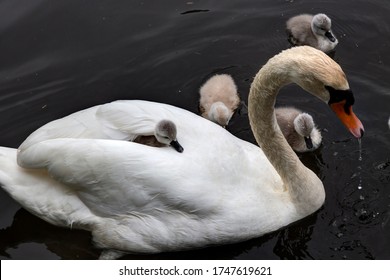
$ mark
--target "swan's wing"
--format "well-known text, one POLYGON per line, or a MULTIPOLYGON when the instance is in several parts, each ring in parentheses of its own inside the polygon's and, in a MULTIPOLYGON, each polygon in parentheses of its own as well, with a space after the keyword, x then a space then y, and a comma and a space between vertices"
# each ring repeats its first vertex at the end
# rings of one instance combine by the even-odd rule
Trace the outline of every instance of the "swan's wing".
POLYGON ((56 120, 50 122, 46 124, 39 128, 27 137, 25 141, 20 145, 19 149, 23 150, 36 143, 44 141, 49 139, 64 138, 106 138, 102 134, 100 125, 97 121, 95 116, 97 110, 100 106, 95 106, 72 114, 56 120))
POLYGON ((184 212, 199 211, 200 206, 204 212, 212 211, 207 207, 213 207, 212 197, 219 197, 210 194, 214 188, 204 183, 200 184, 196 177, 197 173, 202 175, 204 182, 208 182, 207 170, 201 165, 185 157, 185 153, 181 154, 169 148, 155 148, 124 141, 108 140, 74 139, 55 139, 38 143, 19 153, 18 158, 19 164, 27 168, 46 168, 52 177, 68 187, 72 192, 76 192, 81 201, 94 213, 99 216, 106 217, 121 215, 147 215, 156 211, 180 210, 184 212), (210 191, 204 190, 210 187, 210 191), (200 199, 196 202, 194 198, 200 199))
POLYGON ((104 134, 109 135, 113 135, 113 137, 109 137, 109 139, 121 139, 114 136, 117 133, 126 135, 130 135, 129 139, 131 140, 140 135, 152 135, 158 122, 164 119, 169 120, 175 123, 177 127, 189 127, 200 117, 183 109, 166 104, 139 100, 121 100, 108 103, 100 106, 96 112, 96 116, 102 127, 104 134))
MULTIPOLYGON (((171 105, 147 101, 137 100, 121 100, 105 104, 100 106, 96 114, 97 118, 104 128, 104 133, 108 135, 119 133, 123 133, 131 136, 130 141, 138 135, 152 135, 154 131, 156 124, 163 119, 169 120, 175 123, 177 130, 177 139, 187 153, 186 146, 190 146, 199 150, 203 147, 207 147, 220 146, 221 142, 220 137, 227 137, 227 142, 235 137, 216 124, 191 112, 171 105)), ((205 152, 204 148, 201 152, 205 152)), ((117 138, 109 138, 112 139, 119 139, 117 138)))
MULTIPOLYGON (((185 110, 165 104, 138 100, 125 100, 123 101, 117 101, 93 107, 74 113, 70 115, 53 121, 41 127, 31 134, 22 144, 18 149, 23 150, 36 143, 51 139, 62 138, 106 139, 125 140, 131 141, 139 135, 153 135, 156 124, 163 119, 168 119, 174 122, 178 128, 180 127, 178 134, 182 133, 193 122, 199 117, 185 110)), ((191 133, 191 129, 187 132, 191 133)))

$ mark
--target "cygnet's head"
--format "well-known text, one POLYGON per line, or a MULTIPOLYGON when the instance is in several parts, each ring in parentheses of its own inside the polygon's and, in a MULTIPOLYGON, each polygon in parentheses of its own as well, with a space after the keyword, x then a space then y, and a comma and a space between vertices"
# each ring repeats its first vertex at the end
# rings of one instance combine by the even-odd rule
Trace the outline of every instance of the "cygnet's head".
POLYGON ((308 149, 312 149, 313 147, 313 143, 311 137, 311 135, 315 127, 315 125, 312 116, 306 113, 300 113, 294 120, 294 127, 297 133, 303 137, 305 141, 306 145, 308 149))
POLYGON ((325 36, 327 38, 332 42, 336 42, 337 40, 334 36, 331 30, 331 20, 327 15, 323 14, 316 14, 313 18, 311 25, 314 33, 321 36, 325 36))
POLYGON ((229 110, 223 102, 218 101, 212 104, 209 111, 208 116, 210 120, 224 127, 227 126, 232 116, 232 112, 230 111, 229 110))
POLYGON ((183 148, 179 143, 176 138, 177 136, 177 131, 176 126, 172 121, 168 120, 161 120, 156 126, 154 134, 157 140, 157 141, 163 144, 172 146, 175 150, 181 153, 184 149, 183 148))

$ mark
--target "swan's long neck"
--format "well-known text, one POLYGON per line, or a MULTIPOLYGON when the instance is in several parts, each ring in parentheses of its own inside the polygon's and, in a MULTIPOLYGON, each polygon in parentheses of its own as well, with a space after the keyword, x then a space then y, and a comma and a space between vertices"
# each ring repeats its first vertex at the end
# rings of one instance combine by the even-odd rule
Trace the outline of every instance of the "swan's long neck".
POLYGON ((294 73, 294 68, 293 62, 289 65, 289 61, 282 61, 275 59, 271 59, 257 74, 251 86, 248 103, 249 118, 252 129, 257 142, 269 160, 281 177, 283 181, 285 189, 290 193, 291 198, 300 214, 311 213, 319 208, 323 203, 325 196, 323 185, 317 176, 303 165, 284 137, 277 123, 274 108, 276 97, 281 87, 292 82, 297 78, 298 73, 294 73))

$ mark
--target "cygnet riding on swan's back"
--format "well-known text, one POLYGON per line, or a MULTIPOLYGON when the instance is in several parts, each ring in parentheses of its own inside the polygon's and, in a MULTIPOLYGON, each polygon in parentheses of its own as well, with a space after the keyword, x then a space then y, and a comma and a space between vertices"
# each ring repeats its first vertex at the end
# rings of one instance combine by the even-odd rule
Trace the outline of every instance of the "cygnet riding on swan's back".
POLYGON ((286 26, 286 30, 289 36, 288 41, 294 46, 308 45, 323 51, 323 52, 328 53, 332 51, 337 45, 338 41, 331 31, 331 19, 327 15, 323 14, 310 15, 308 14, 303 14, 291 18, 287 21, 286 26))
POLYGON ((181 153, 184 149, 179 143, 176 138, 177 132, 176 125, 172 121, 168 120, 163 120, 158 122, 154 131, 154 135, 139 135, 132 141, 134 142, 150 146, 156 147, 171 146, 177 151, 181 153))
POLYGON ((233 79, 230 75, 226 74, 218 74, 213 76, 204 83, 199 92, 200 96, 199 105, 199 109, 202 116, 224 127, 227 126, 234 112, 240 104, 240 99, 237 91, 237 87, 233 79))
POLYGON ((312 151, 316 149, 320 146, 322 139, 321 133, 315 126, 312 116, 297 109, 292 107, 281 107, 275 109, 276 116, 278 124, 281 130, 287 141, 293 149, 298 152, 303 152, 312 151))
POLYGON ((318 210, 324 204, 325 192, 321 180, 309 169, 304 166, 287 142, 277 124, 274 109, 275 100, 280 88, 290 83, 296 83, 328 104, 355 137, 360 138, 363 134, 363 126, 352 110, 354 99, 344 73, 338 64, 322 52, 310 47, 296 47, 282 52, 269 60, 256 75, 250 89, 248 108, 250 123, 255 137, 261 148, 234 136, 224 129, 188 111, 165 104, 143 101, 118 101, 91 108, 53 122, 50 129, 38 130, 22 144, 19 150, 4 147, 0 147, 0 181, 3 188, 8 193, 27 210, 50 223, 60 226, 78 228, 91 231, 94 243, 104 250, 100 258, 114 258, 126 253, 153 253, 183 250, 244 241, 277 230, 318 210), (141 130, 149 130, 160 119, 171 119, 175 121, 185 153, 180 154, 170 149, 156 148, 125 141, 117 141, 141 130), (105 135, 107 139, 76 139, 76 133, 82 136, 88 135, 93 138, 105 135))

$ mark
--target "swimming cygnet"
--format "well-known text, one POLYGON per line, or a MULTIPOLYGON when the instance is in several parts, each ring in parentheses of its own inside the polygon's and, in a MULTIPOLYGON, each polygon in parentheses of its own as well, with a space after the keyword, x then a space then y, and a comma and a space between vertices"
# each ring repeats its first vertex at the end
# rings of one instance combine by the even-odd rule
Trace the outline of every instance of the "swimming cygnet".
POLYGON ((170 145, 177 151, 181 153, 185 150, 183 148, 176 139, 177 135, 177 131, 176 126, 172 121, 168 120, 162 120, 158 122, 155 128, 154 135, 140 135, 136 137, 133 141, 134 142, 150 146, 157 147, 162 147, 170 145))
POLYGON ((315 126, 312 116, 297 109, 292 107, 285 107, 283 108, 276 108, 275 110, 277 121, 279 125, 281 130, 287 141, 294 150, 298 152, 303 152, 312 151, 316 149, 320 146, 322 139, 321 133, 315 126))
POLYGON ((287 21, 286 25, 286 29, 289 37, 288 40, 293 46, 308 45, 318 49, 326 53, 328 53, 334 49, 338 43, 338 41, 331 31, 331 19, 327 15, 323 14, 309 15, 311 14, 303 14, 291 18, 287 21))
POLYGON ((240 104, 240 99, 237 91, 237 87, 233 79, 230 75, 226 74, 218 74, 213 76, 203 84, 200 90, 199 111, 200 109, 201 116, 214 122, 224 127, 227 126, 234 112, 240 104))

